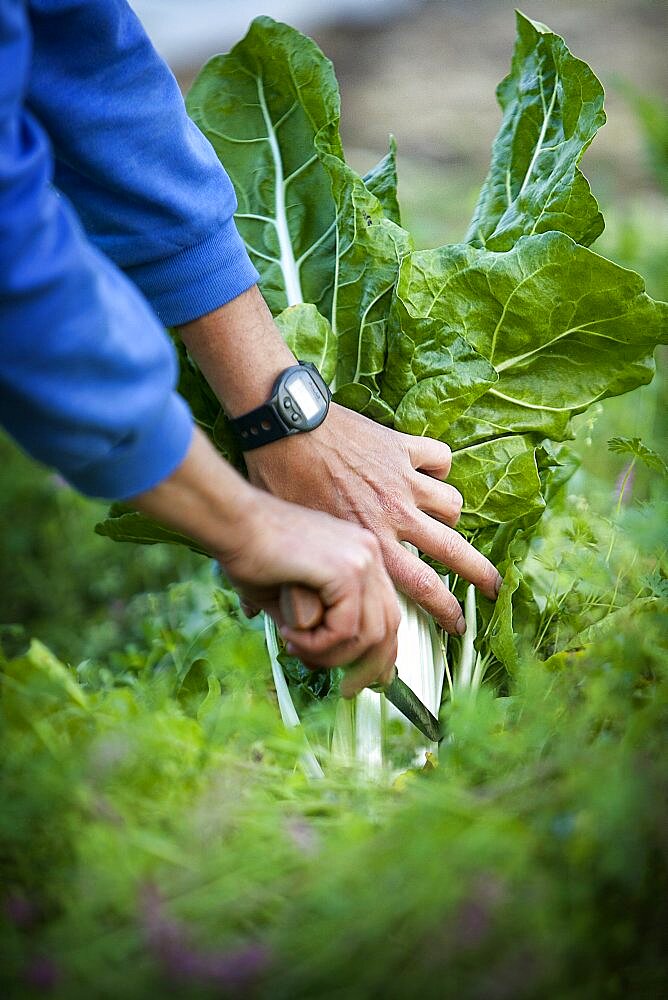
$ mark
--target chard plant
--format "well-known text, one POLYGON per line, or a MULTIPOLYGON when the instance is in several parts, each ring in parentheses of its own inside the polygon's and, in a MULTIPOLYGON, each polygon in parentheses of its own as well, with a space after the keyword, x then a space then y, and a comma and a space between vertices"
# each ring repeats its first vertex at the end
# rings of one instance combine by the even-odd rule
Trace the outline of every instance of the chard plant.
MULTIPOLYGON (((542 514, 576 466, 567 442, 573 437, 573 418, 604 398, 626 392, 652 380, 654 346, 668 340, 668 306, 647 296, 642 278, 589 249, 605 226, 599 207, 578 164, 605 119, 602 86, 588 65, 573 56, 560 36, 518 12, 516 43, 510 71, 496 92, 504 115, 471 223, 462 242, 419 252, 401 221, 397 195, 396 150, 392 137, 387 155, 363 178, 346 163, 339 133, 340 101, 334 69, 313 41, 288 26, 261 16, 229 54, 215 57, 202 69, 187 99, 190 114, 212 144, 233 181, 238 196, 237 224, 261 277, 261 289, 288 344, 299 358, 314 362, 333 389, 335 401, 405 433, 444 439, 454 449, 450 481, 465 497, 459 530, 502 569, 505 582, 495 606, 455 577, 448 582, 466 608, 467 634, 448 643, 422 609, 404 599, 399 641, 398 673, 437 715, 445 681, 451 698, 468 696, 488 674, 498 679, 518 669, 517 631, 540 630, 540 609, 520 567, 542 514)), ((394 724, 392 707, 378 694, 365 690, 353 704, 339 701, 331 744, 334 755, 374 773, 383 767, 394 724)), ((267 622, 267 641, 283 719, 289 727, 300 724, 291 693, 336 698, 336 675, 311 673, 283 653, 271 622, 267 622)), ((221 451, 240 466, 222 408, 182 347, 181 388, 197 420, 221 451)), ((119 540, 197 544, 121 506, 97 530, 119 540)), ((311 777, 321 773, 318 758, 309 751, 301 762, 311 777)), ((412 753, 434 751, 413 733, 412 753)))

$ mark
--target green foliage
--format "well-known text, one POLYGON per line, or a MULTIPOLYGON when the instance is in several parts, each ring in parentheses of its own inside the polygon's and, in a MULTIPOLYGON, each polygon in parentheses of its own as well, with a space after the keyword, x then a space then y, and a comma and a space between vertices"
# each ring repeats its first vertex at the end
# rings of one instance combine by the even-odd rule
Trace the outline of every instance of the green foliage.
POLYGON ((466 240, 490 250, 508 250, 524 235, 560 231, 587 247, 601 234, 604 224, 598 206, 578 165, 581 156, 605 121, 602 86, 587 64, 573 57, 562 39, 543 25, 517 12, 517 39, 510 73, 497 88, 497 97, 504 112, 503 123, 494 143, 490 171, 484 183, 466 240))
MULTIPOLYGON (((628 510, 607 564, 611 525, 580 498, 569 497, 561 513, 544 518, 525 571, 540 604, 539 659, 525 639, 505 698, 483 688, 476 699, 458 698, 444 712, 447 734, 436 769, 406 774, 390 787, 330 766, 319 783, 307 784, 297 769, 302 738, 283 729, 268 684, 269 673, 261 626, 242 617, 234 593, 218 590, 212 576, 136 602, 132 612, 145 628, 132 645, 104 660, 69 669, 37 642, 19 658, 4 660, 0 674, 0 884, 0 973, 6 996, 30 998, 45 979, 56 998, 143 996, 171 991, 179 997, 414 997, 438 986, 443 997, 510 996, 659 996, 667 988, 663 946, 668 880, 665 852, 668 696, 665 565, 655 555, 654 536, 665 520, 665 508, 628 510), (611 626, 593 635, 591 626, 600 620, 611 626)), ((311 709, 322 727, 326 702, 311 709)))
MULTIPOLYGON (((647 296, 642 278, 587 248, 603 229, 603 220, 578 163, 605 120, 602 87, 589 67, 571 54, 561 37, 519 13, 511 71, 497 90, 504 117, 493 147, 490 167, 465 242, 416 252, 410 234, 399 225, 395 146, 363 179, 345 163, 339 132, 339 94, 332 65, 308 37, 265 16, 253 22, 246 37, 229 54, 211 59, 197 78, 188 99, 188 109, 231 173, 239 201, 238 225, 261 274, 261 287, 288 342, 325 367, 339 402, 398 430, 449 440, 455 450, 451 480, 466 499, 460 527, 482 552, 519 574, 512 600, 522 601, 521 558, 508 555, 515 537, 521 549, 577 464, 566 446, 552 446, 573 437, 573 420, 603 400, 646 385, 654 374, 654 347, 668 340, 668 306, 647 296)), ((513 601, 504 599, 508 621, 494 617, 494 629, 477 640, 479 657, 512 669, 513 601)), ((164 531, 128 513, 99 527, 106 534, 124 540, 158 540, 164 531)), ((186 386, 198 403, 207 395, 185 358, 186 386)), ((224 417, 219 413, 212 435, 223 441, 224 417)), ((477 612, 486 623, 490 612, 480 598, 477 612)))
POLYGON ((93 525, 104 513, 104 504, 89 501, 75 493, 61 478, 30 461, 5 437, 0 438, 0 460, 3 470, 0 494, 0 522, 3 528, 0 550, 0 633, 7 649, 25 645, 25 636, 38 636, 60 656, 74 662, 97 650, 106 649, 124 641, 127 601, 133 594, 146 589, 158 589, 192 572, 199 563, 180 547, 171 549, 161 546, 133 551, 131 556, 93 535, 93 525))
POLYGON ((660 97, 642 93, 628 81, 619 79, 615 83, 635 112, 644 138, 648 158, 656 178, 664 190, 668 190, 668 103, 660 97))
POLYGON ((653 449, 643 443, 638 437, 630 438, 617 437, 610 440, 608 443, 609 450, 617 454, 626 454, 640 460, 650 469, 659 473, 665 477, 668 475, 668 467, 662 457, 653 449))

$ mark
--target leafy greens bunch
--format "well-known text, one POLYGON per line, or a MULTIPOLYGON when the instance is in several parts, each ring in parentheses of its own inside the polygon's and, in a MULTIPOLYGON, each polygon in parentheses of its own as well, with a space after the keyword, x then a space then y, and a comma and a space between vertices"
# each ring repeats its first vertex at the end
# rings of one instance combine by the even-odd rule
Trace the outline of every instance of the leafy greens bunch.
MULTIPOLYGON (((589 250, 605 223, 578 163, 604 121, 603 88, 590 68, 572 55, 562 39, 543 25, 517 13, 517 39, 510 72, 497 90, 504 117, 492 150, 491 164, 464 242, 418 252, 401 222, 397 198, 396 149, 392 138, 388 154, 363 178, 346 164, 339 133, 340 101, 333 67, 311 39, 267 17, 258 18, 231 53, 213 58, 201 71, 187 99, 190 114, 213 145, 233 181, 238 196, 237 224, 261 277, 261 289, 287 342, 298 357, 314 362, 331 385, 337 402, 404 432, 447 440, 454 452, 450 481, 465 497, 459 529, 505 571, 504 587, 495 608, 459 581, 448 581, 465 603, 468 633, 461 645, 457 670, 450 670, 441 636, 418 608, 407 606, 400 649, 400 673, 436 711, 445 674, 452 688, 477 686, 491 664, 511 671, 517 668, 516 620, 537 621, 537 606, 518 566, 545 507, 575 467, 567 445, 574 417, 602 398, 630 391, 653 378, 653 347, 667 340, 668 306, 648 298, 641 278, 589 250)), ((197 419, 225 454, 238 462, 220 406, 190 359, 182 353, 182 389, 197 419)), ((343 752, 364 756, 378 741, 380 698, 365 691, 355 711, 342 706, 338 742, 343 752)), ((117 539, 141 541, 189 541, 121 508, 99 530, 117 539)), ((280 650, 267 634, 278 686, 280 650)))

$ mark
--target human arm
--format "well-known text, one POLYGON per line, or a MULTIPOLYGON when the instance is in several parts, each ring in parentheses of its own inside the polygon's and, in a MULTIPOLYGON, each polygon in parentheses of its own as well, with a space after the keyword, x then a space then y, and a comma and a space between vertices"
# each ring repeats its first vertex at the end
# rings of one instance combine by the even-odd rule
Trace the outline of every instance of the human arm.
POLYGON ((144 299, 118 269, 90 245, 66 199, 59 196, 52 186, 53 162, 49 142, 38 120, 24 106, 30 71, 31 35, 24 2, 9 0, 0 9, 0 421, 33 456, 59 469, 82 493, 111 498, 126 497, 155 484, 181 463, 191 439, 192 421, 185 402, 174 391, 177 368, 172 346, 144 299))
MULTIPOLYGON (((105 4, 100 0, 71 0, 67 22, 61 20, 58 8, 47 4, 37 26, 37 71, 32 100, 56 137, 60 184, 71 194, 93 237, 140 285, 166 323, 181 326, 184 339, 228 412, 235 416, 264 402, 278 372, 294 362, 255 288, 242 294, 251 284, 245 262, 240 271, 244 277, 234 293, 229 266, 218 270, 217 252, 212 254, 211 268, 196 251, 201 239, 214 250, 218 233, 229 233, 234 202, 229 183, 210 146, 187 120, 171 74, 156 56, 130 11, 120 0, 105 4), (77 75, 85 72, 87 93, 100 94, 112 89, 116 96, 102 123, 77 103, 77 75), (100 49, 94 60, 83 50, 71 64, 71 53, 56 49, 57 24, 62 32, 84 37, 95 28, 100 49), (59 118, 49 71, 73 92, 73 112, 67 119, 59 118), (182 247, 175 255, 154 236, 167 234, 182 247), (134 40, 132 45, 116 43, 118 38, 134 40)), ((439 442, 398 435, 334 404, 325 423, 316 432, 283 441, 248 455, 251 479, 277 495, 360 522, 376 533, 396 585, 430 611, 452 632, 464 626, 460 607, 430 567, 406 551, 398 542, 407 539, 477 584, 491 598, 500 580, 494 568, 453 530, 462 501, 456 491, 439 481, 449 470, 450 450, 439 442)))
POLYGON ((50 136, 55 160, 55 184, 71 200, 92 242, 136 283, 166 327, 175 325, 212 311, 255 283, 259 279, 234 225, 236 200, 231 183, 209 143, 188 117, 176 80, 164 61, 159 57, 126 0, 68 0, 62 4, 46 0, 30 0, 30 16, 33 44, 27 103, 50 136))
POLYGON ((245 601, 272 614, 294 654, 313 666, 326 667, 357 663, 346 671, 343 692, 349 697, 374 681, 389 682, 396 658, 399 611, 394 591, 383 565, 379 547, 372 533, 323 513, 307 510, 254 488, 217 454, 202 432, 196 429, 187 456, 175 472, 152 489, 132 498, 133 507, 197 539, 220 564, 245 601), (288 627, 281 612, 280 595, 282 586, 299 584, 317 592, 326 612, 321 625, 306 631, 288 627))
MULTIPOLYGON (((325 422, 313 432, 289 437, 246 453, 246 461, 251 481, 276 495, 363 525, 378 537, 388 571, 398 589, 427 609, 449 632, 461 632, 465 624, 460 606, 432 568, 406 550, 399 542, 408 541, 478 586, 486 596, 495 599, 501 579, 494 566, 453 530, 461 509, 461 496, 443 480, 449 472, 451 456, 450 447, 433 439, 412 437, 385 428, 333 403, 325 422)), ((229 414, 236 417, 265 401, 277 374, 296 360, 281 337, 257 288, 253 288, 218 310, 180 328, 182 338, 229 414)))

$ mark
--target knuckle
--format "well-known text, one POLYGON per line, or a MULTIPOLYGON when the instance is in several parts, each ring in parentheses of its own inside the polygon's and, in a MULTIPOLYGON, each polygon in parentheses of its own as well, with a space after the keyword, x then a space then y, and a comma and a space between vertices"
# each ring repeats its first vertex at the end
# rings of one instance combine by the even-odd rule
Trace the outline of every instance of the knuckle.
POLYGON ((381 548, 378 538, 370 531, 365 529, 363 535, 363 542, 367 552, 369 554, 370 560, 375 560, 381 558, 381 548))
POLYGON ((448 565, 453 561, 456 561, 462 552, 463 541, 459 535, 455 532, 447 531, 442 540, 442 561, 448 565))
POLYGON ((363 545, 357 545, 346 553, 344 557, 344 568, 346 573, 356 579, 361 578, 368 569, 371 559, 368 549, 363 545))
POLYGON ((445 442, 440 441, 438 442, 441 452, 441 457, 444 465, 450 468, 452 461, 452 450, 449 444, 445 442))
POLYGON ((453 509, 453 518, 455 522, 459 520, 462 512, 464 502, 462 494, 454 487, 452 489, 451 501, 453 509))
POLYGON ((413 570, 412 583, 414 590, 419 595, 421 600, 428 600, 434 596, 439 586, 440 582, 438 577, 435 571, 424 563, 420 563, 420 565, 413 570))
POLYGON ((386 637, 386 632, 385 627, 381 624, 376 624, 370 631, 369 638, 371 646, 376 646, 383 642, 386 637))
POLYGON ((389 518, 392 523, 403 522, 408 513, 409 506, 403 493, 397 490, 389 490, 379 493, 379 503, 382 510, 389 518))

